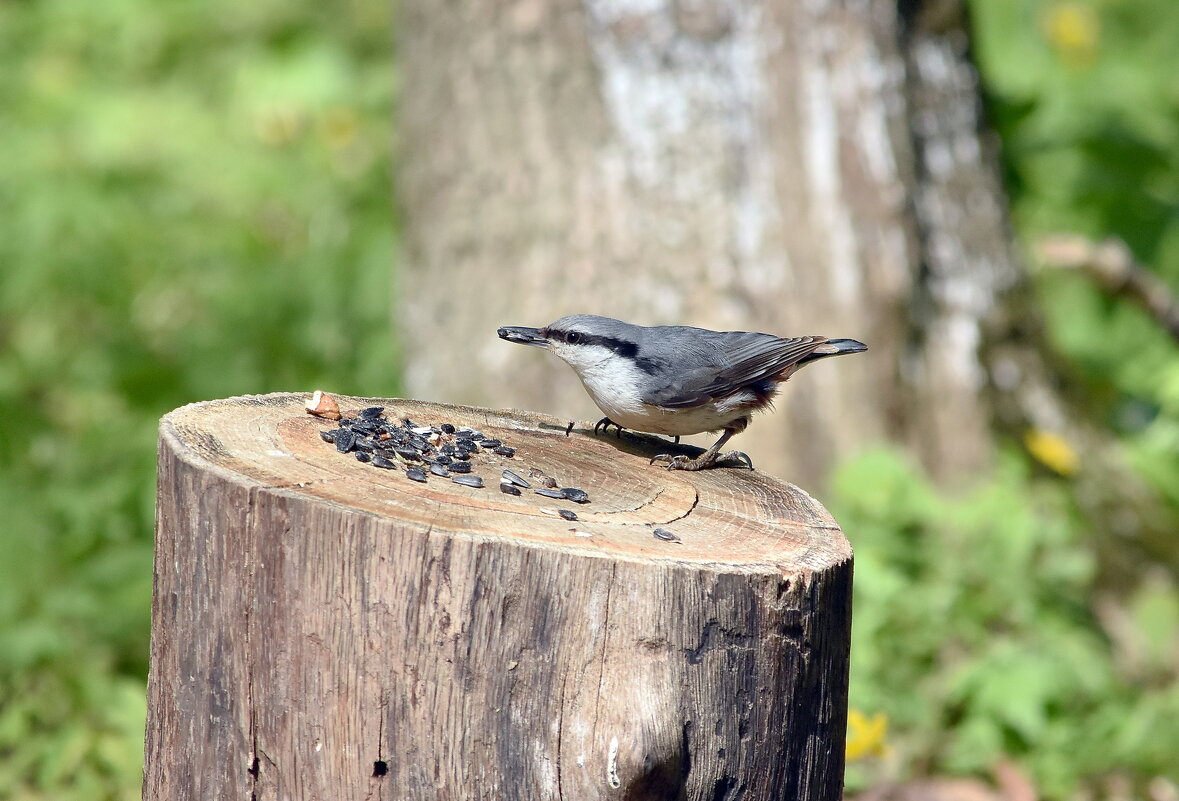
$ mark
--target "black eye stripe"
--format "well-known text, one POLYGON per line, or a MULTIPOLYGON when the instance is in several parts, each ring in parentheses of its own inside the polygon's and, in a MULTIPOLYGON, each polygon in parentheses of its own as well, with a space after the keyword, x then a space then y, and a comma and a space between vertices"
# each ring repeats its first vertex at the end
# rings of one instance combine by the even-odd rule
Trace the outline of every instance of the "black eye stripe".
POLYGON ((608 349, 622 356, 633 360, 637 368, 649 374, 655 374, 659 367, 654 360, 638 357, 638 346, 633 342, 614 337, 590 334, 580 331, 568 331, 546 328, 539 333, 547 338, 579 345, 597 345, 608 349), (577 334, 575 340, 569 340, 570 334, 577 334))

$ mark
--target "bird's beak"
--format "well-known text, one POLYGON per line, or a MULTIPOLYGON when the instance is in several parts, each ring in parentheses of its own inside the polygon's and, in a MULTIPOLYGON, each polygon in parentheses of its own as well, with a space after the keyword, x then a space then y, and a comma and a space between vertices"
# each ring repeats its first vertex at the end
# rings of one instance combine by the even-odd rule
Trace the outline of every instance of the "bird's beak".
POLYGON ((498 337, 511 342, 545 348, 549 347, 549 341, 541 334, 539 329, 535 328, 519 326, 505 326, 497 329, 498 337))

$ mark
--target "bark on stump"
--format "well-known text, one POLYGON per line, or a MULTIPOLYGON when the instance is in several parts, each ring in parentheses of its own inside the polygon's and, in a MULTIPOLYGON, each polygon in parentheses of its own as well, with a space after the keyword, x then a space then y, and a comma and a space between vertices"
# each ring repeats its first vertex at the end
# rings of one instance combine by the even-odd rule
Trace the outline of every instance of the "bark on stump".
POLYGON ((341 398, 346 413, 373 404, 422 424, 470 425, 517 448, 514 459, 480 453, 472 461, 488 486, 475 490, 435 476, 423 485, 340 454, 317 434, 336 425, 304 414, 305 395, 281 394, 198 403, 167 414, 160 432, 157 542, 144 797, 150 799, 819 799, 838 800, 843 780, 852 554, 834 519, 799 488, 744 468, 682 474, 647 465, 659 442, 642 436, 596 436, 584 424, 567 437, 563 421, 526 412, 497 411, 396 400, 341 398), (524 492, 516 498, 496 489, 505 467, 526 476, 529 466, 590 493, 584 506, 524 492), (654 526, 674 532, 680 542, 657 539, 654 526), (570 522, 555 509, 572 508, 580 519, 570 522))

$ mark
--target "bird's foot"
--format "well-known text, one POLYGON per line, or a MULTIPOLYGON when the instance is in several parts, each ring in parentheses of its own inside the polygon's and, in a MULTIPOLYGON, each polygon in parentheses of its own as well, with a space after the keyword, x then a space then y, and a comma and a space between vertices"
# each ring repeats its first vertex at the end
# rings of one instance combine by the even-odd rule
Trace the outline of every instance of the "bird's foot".
POLYGON ((730 461, 743 461, 749 468, 753 469, 750 457, 745 453, 738 451, 731 451, 723 454, 707 451, 695 459, 691 459, 683 455, 659 454, 651 458, 649 464, 653 464, 658 461, 664 461, 668 470, 676 470, 697 471, 709 468, 721 462, 730 461))
POLYGON ((616 436, 620 439, 623 427, 609 418, 610 417, 603 417, 594 425, 594 434, 597 435, 600 429, 604 429, 608 435, 609 429, 612 426, 616 427, 616 436))

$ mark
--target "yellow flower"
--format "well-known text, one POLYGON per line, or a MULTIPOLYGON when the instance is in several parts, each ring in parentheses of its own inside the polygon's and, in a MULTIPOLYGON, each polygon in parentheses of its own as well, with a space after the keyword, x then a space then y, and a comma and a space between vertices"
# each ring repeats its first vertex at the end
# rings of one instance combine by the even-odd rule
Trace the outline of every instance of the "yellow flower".
POLYGON ((1075 474, 1079 467, 1079 455, 1069 442, 1061 435, 1037 429, 1029 429, 1024 436, 1024 444, 1033 457, 1046 466, 1063 476, 1070 476, 1075 474))
POLYGON ((887 726, 887 717, 881 713, 876 713, 870 719, 859 709, 850 709, 848 717, 848 733, 846 745, 846 759, 852 761, 872 757, 881 757, 887 755, 888 749, 886 742, 887 726))
POLYGON ((1090 6, 1077 2, 1057 2, 1048 8, 1043 21, 1044 31, 1049 44, 1060 54, 1061 59, 1072 66, 1083 66, 1092 62, 1096 56, 1100 35, 1100 22, 1098 16, 1090 6))

